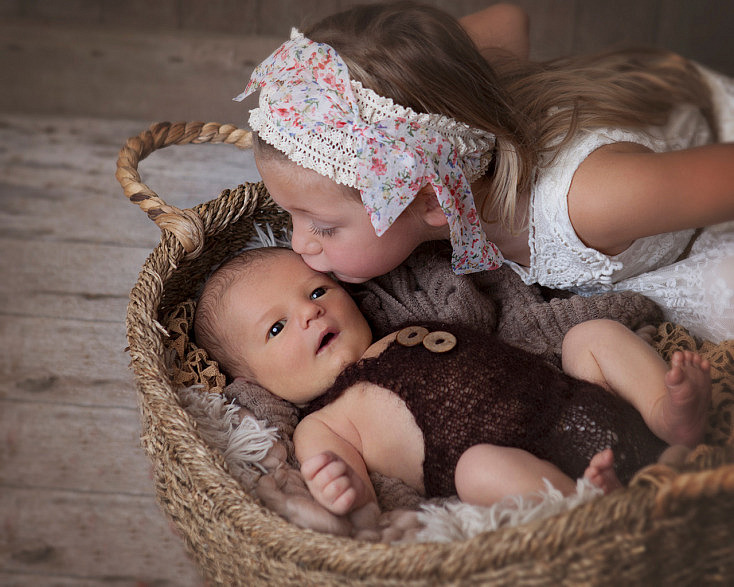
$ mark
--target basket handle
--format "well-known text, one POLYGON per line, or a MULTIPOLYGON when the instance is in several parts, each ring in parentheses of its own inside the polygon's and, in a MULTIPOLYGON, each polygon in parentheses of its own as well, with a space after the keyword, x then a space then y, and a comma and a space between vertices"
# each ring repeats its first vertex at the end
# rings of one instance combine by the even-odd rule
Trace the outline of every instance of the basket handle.
POLYGON ((130 201, 137 204, 161 229, 171 231, 183 247, 188 257, 196 257, 204 246, 204 227, 200 216, 191 209, 180 209, 167 203, 143 182, 138 172, 138 164, 154 151, 174 144, 205 143, 220 143, 233 144, 242 149, 252 148, 252 133, 229 124, 194 122, 161 122, 151 125, 149 129, 128 139, 118 154, 116 177, 130 201))

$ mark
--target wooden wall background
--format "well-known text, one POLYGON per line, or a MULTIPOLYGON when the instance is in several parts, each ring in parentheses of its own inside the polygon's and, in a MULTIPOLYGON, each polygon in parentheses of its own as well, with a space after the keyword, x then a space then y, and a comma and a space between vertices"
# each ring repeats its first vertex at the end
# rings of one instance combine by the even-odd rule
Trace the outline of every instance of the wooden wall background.
MULTIPOLYGON (((114 177, 116 153, 126 138, 158 120, 209 120, 244 123, 247 106, 232 103, 231 98, 241 91, 252 67, 276 47, 305 15, 316 17, 353 4, 346 0, 32 0, 0 0, 0 353, 0 585, 198 585, 202 581, 155 504, 146 461, 139 447, 136 399, 125 350, 124 320, 127 296, 146 255, 157 244, 158 230, 136 207, 125 201, 114 177)), ((516 0, 530 13, 532 56, 539 59, 621 43, 664 45, 734 75, 734 2, 727 0, 516 0)), ((182 208, 214 197, 220 190, 257 177, 250 156, 220 145, 163 150, 141 164, 142 177, 161 195, 182 208)), ((489 3, 474 0, 435 1, 457 16, 477 10, 489 3)))
MULTIPOLYGON (((245 120, 242 107, 230 102, 243 88, 253 66, 286 39, 291 26, 358 3, 353 0, 126 0, 0 0, 0 21, 3 31, 0 41, 0 110, 151 120, 178 119, 232 122, 245 120)), ((622 44, 663 46, 734 76, 734 1, 724 0, 517 0, 531 18, 531 58, 545 59, 622 44)), ((492 4, 485 0, 432 0, 457 17, 492 4)))

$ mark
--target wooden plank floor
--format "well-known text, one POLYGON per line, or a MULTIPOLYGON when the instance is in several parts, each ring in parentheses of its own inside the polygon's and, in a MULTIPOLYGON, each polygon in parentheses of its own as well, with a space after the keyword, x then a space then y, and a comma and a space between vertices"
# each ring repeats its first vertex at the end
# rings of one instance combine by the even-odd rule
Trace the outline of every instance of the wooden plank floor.
MULTIPOLYGON (((124 140, 148 126, 140 122, 0 114, 0 381, 0 585, 200 585, 200 575, 155 503, 147 460, 139 445, 138 415, 132 375, 128 368, 124 323, 128 293, 144 260, 158 240, 159 230, 138 208, 127 201, 114 178, 116 155, 124 140)), ((216 196, 220 190, 257 177, 250 155, 227 146, 201 145, 165 149, 140 165, 144 181, 174 205, 185 207, 216 196)))

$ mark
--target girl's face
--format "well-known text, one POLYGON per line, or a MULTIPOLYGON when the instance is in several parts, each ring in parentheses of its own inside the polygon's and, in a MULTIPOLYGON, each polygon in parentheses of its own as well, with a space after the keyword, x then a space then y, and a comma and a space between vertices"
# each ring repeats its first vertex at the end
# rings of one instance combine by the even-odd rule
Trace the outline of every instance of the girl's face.
POLYGON ((368 215, 355 192, 313 171, 287 161, 256 157, 256 163, 261 176, 275 202, 291 214, 293 224, 292 247, 312 269, 322 272, 330 272, 338 279, 345 282, 359 283, 388 272, 396 267, 422 242, 437 237, 410 205, 381 237, 377 237, 368 215))

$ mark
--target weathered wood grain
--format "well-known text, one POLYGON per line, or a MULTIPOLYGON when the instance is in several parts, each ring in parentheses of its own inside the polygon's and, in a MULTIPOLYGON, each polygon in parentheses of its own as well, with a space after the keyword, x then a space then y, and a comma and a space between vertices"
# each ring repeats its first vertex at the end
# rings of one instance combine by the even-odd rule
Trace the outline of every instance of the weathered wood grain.
MULTIPOLYGON (((159 240, 160 230, 134 205, 127 201, 114 177, 116 154, 126 138, 146 128, 146 122, 0 114, 0 279, 0 525, 0 585, 198 585, 198 572, 155 503, 147 458, 140 447, 136 391, 128 363, 124 322, 129 292, 146 257, 159 240)), ((171 148, 155 153, 140 165, 145 180, 181 208, 214 198, 222 189, 256 177, 251 155, 226 146, 202 145, 171 148)))
MULTIPOLYGON (((137 206, 127 201, 114 176, 118 152, 128 138, 147 129, 148 123, 140 121, 110 121, 87 118, 34 117, 0 114, 0 235, 27 239, 84 242, 151 248, 158 243, 160 231, 137 206)), ((196 145, 173 146, 157 151, 141 162, 139 171, 143 180, 166 201, 180 208, 190 207, 217 197, 221 191, 247 181, 257 181, 259 177, 250 151, 243 151, 229 145, 196 145)))
POLYGON ((5 314, 20 316, 42 316, 48 318, 58 318, 122 323, 125 315, 129 292, 136 276, 151 249, 115 246, 104 244, 48 241, 0 237, 0 248, 4 252, 0 259, 0 274, 7 276, 0 284, 0 306, 5 314))
POLYGON ((124 350, 127 345, 122 319, 114 322, 54 319, 41 316, 25 317, 0 315, 0 339, 3 349, 3 359, 0 363, 0 399, 29 402, 49 402, 84 405, 113 406, 132 408, 136 406, 133 390, 121 392, 131 381, 128 365, 129 359, 124 350))
POLYGON ((231 101, 244 87, 254 67, 283 42, 283 38, 225 34, 205 35, 190 31, 123 29, 114 26, 93 26, 70 22, 54 25, 41 22, 7 21, 0 25, 0 70, 5 72, 6 83, 0 97, 0 111, 32 111, 48 114, 59 113, 72 116, 88 115, 109 118, 134 118, 199 120, 204 119, 235 123, 247 121, 247 107, 231 101))
POLYGON ((135 450, 139 440, 139 422, 137 409, 31 402, 15 402, 3 401, 0 416, 0 427, 3 431, 3 441, 0 445, 0 486, 14 487, 63 489, 80 492, 94 492, 135 495, 149 497, 152 485, 149 476, 149 467, 142 456, 142 449, 135 450))
POLYGON ((199 585, 203 583, 183 551, 181 543, 168 526, 151 499, 133 495, 113 494, 4 486, 0 503, 0 518, 3 522, 3 530, 0 534, 0 582, 4 585, 58 585, 68 584, 169 585, 179 587, 199 585))

